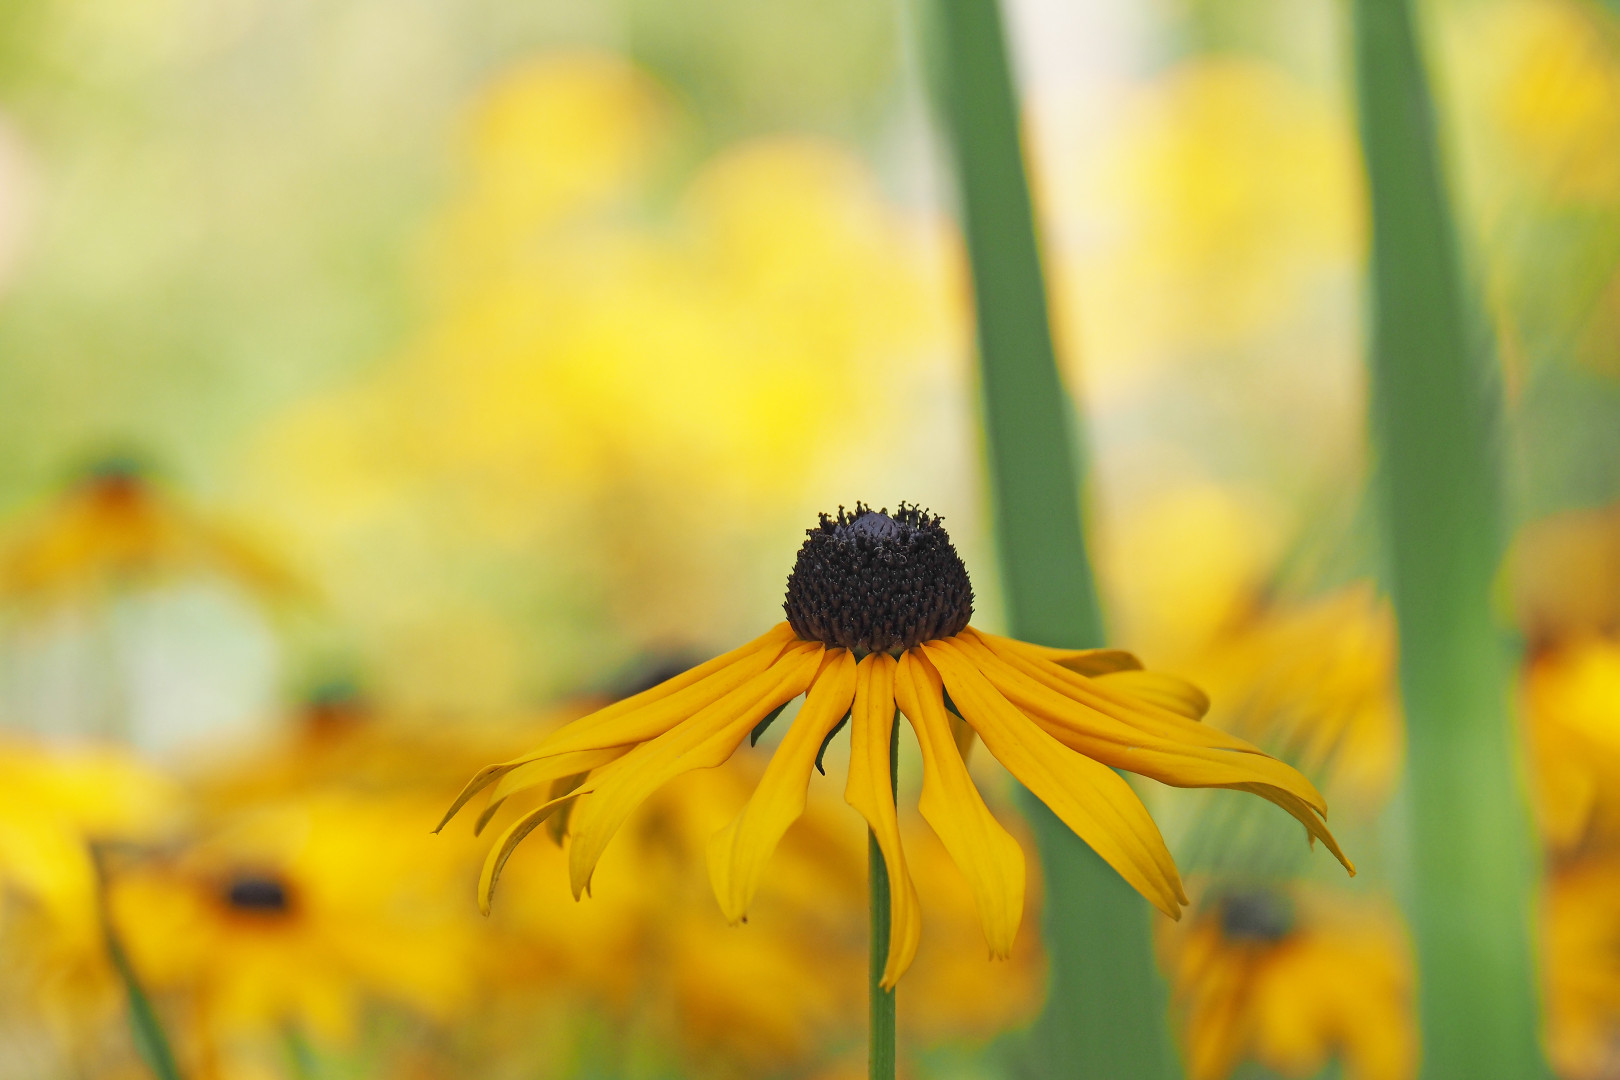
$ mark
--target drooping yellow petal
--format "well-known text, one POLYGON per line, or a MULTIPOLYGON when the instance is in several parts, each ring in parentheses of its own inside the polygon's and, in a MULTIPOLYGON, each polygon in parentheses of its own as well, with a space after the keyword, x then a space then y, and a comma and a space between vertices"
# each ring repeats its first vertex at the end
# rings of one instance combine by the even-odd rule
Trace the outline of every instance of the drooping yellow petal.
POLYGON ((482 768, 462 789, 434 831, 439 832, 477 793, 524 764, 559 754, 633 745, 655 737, 724 696, 772 664, 795 636, 785 621, 754 640, 635 695, 580 718, 555 731, 536 748, 511 760, 482 768))
MULTIPOLYGON (((1174 723, 1129 723, 1130 711, 1100 698, 1082 696, 1095 681, 1060 671, 1058 680, 1041 677, 1056 670, 1018 657, 996 654, 973 635, 964 634, 938 642, 939 646, 957 651, 1021 710, 1039 709, 1043 716, 1082 736, 1111 742, 1122 748, 1150 747, 1170 750, 1199 749, 1223 752, 1223 757, 1246 756, 1272 760, 1257 748, 1213 728, 1177 716, 1174 723), (1074 679, 1086 684, 1085 688, 1068 687, 1061 679, 1074 679)), ((1164 713, 1151 706, 1139 705, 1139 709, 1164 713)))
POLYGON ((1140 670, 1142 665, 1139 659, 1127 651, 1115 649, 1067 649, 1038 645, 1026 642, 1018 642, 1032 655, 1086 676, 1094 676, 1123 671, 1140 670))
MULTIPOLYGON (((570 801, 562 804, 557 811, 545 822, 547 833, 553 843, 560 847, 567 834, 570 816, 576 802, 570 801)), ((589 779, 591 773, 579 773, 553 780, 548 793, 548 801, 557 799, 578 789, 589 779)))
POLYGON ((1354 870, 1318 816, 1326 811, 1322 795, 1304 775, 1285 763, 1262 753, 1240 753, 1186 743, 1122 725, 1036 681, 978 644, 960 637, 940 642, 942 648, 960 652, 1014 706, 1068 747, 1112 767, 1135 772, 1172 786, 1233 788, 1261 795, 1302 821, 1312 836, 1320 838, 1353 875, 1354 870))
POLYGON ((924 777, 919 809, 970 883, 991 955, 1004 960, 1010 953, 1022 917, 1026 879, 1024 854, 1015 839, 998 823, 984 803, 965 766, 944 709, 941 677, 921 654, 911 649, 900 658, 895 685, 897 703, 912 725, 922 753, 924 777))
POLYGON ((1314 785, 1296 769, 1263 753, 1240 753, 1193 744, 1136 729, 1105 716, 1029 678, 980 647, 952 640, 941 645, 961 652, 1010 703, 1048 729, 1065 744, 1111 766, 1137 772, 1173 786, 1229 786, 1236 783, 1264 783, 1287 791, 1322 812, 1326 803, 1314 785))
POLYGON ((578 719, 553 733, 536 748, 514 760, 515 764, 564 753, 641 743, 656 738, 773 666, 786 650, 796 647, 797 641, 786 622, 751 643, 630 698, 578 719))
POLYGON ((951 640, 967 648, 982 647, 1013 669, 1086 707, 1143 732, 1154 734, 1180 742, 1262 755, 1260 748, 1238 737, 1201 723, 1125 692, 1122 686, 1109 686, 1107 681, 1086 677, 1041 659, 1027 643, 978 632, 970 627, 951 640))
POLYGON ((481 871, 478 887, 478 902, 481 912, 487 916, 491 911, 493 893, 506 863, 512 852, 532 831, 565 805, 586 793, 582 790, 575 790, 552 800, 526 813, 509 826, 488 852, 481 871))
POLYGON ((1343 852, 1324 822, 1307 803, 1289 792, 1269 785, 1259 784, 1235 784, 1227 786, 1261 797, 1279 806, 1300 821, 1311 838, 1320 839, 1351 876, 1355 876, 1357 872, 1354 865, 1343 852))
POLYGON ((897 663, 886 653, 873 653, 859 661, 851 730, 851 755, 845 796, 847 802, 865 818, 881 850, 890 881, 890 944, 880 985, 891 989, 913 960, 921 936, 920 904, 903 855, 894 800, 891 767, 891 737, 895 720, 894 680, 897 663))
POLYGON ((583 892, 606 845, 635 808, 653 792, 677 776, 696 769, 717 767, 728 759, 755 724, 774 709, 807 690, 818 669, 823 648, 819 643, 801 642, 790 646, 774 664, 704 709, 606 767, 601 779, 589 783, 593 795, 576 809, 569 859, 571 883, 576 900, 583 892))
POLYGON ((771 759, 755 791, 736 817, 710 839, 708 854, 711 882, 723 913, 734 925, 746 915, 764 866, 788 827, 803 814, 810 775, 823 740, 849 711, 855 695, 857 662, 846 649, 829 649, 802 708, 771 759))
POLYGON ((622 746, 596 750, 578 751, 528 762, 507 772, 491 792, 489 803, 479 817, 474 828, 475 835, 480 834, 507 798, 514 794, 576 774, 587 773, 618 758, 632 747, 622 746))
POLYGON ((965 764, 969 761, 972 748, 975 742, 976 735, 971 726, 965 720, 947 709, 946 713, 951 733, 959 755, 965 764))
POLYGON ((1177 919, 1187 899, 1173 860, 1154 821, 1124 779, 1107 767, 1064 746, 1007 702, 964 654, 939 642, 921 646, 966 720, 973 725, 989 751, 1140 893, 1167 915, 1177 919))
POLYGON ((1122 688, 1130 695, 1196 721, 1202 719, 1209 710, 1210 700, 1202 690, 1187 680, 1162 672, 1139 670, 1126 670, 1093 676, 1095 681, 1103 683, 1109 688, 1122 688))

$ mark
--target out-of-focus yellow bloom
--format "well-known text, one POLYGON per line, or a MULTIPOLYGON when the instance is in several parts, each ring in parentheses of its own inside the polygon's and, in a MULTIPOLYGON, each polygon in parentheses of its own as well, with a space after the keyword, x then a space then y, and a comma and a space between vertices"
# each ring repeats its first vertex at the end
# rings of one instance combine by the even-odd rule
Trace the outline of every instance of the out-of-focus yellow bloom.
POLYGON ((353 1036, 362 1006, 370 1000, 398 1004, 441 1022, 469 999, 473 940, 448 891, 459 864, 448 849, 435 850, 398 823, 422 812, 420 800, 323 793, 239 812, 175 854, 155 854, 112 875, 111 912, 139 975, 155 993, 183 996, 192 1006, 204 1049, 293 1029, 317 1040, 340 1044, 353 1036))
POLYGON ((7 740, 0 743, 0 958, 0 990, 36 1020, 27 1025, 51 1045, 38 1048, 43 1060, 57 1056, 72 1070, 98 1071, 110 1064, 93 1056, 105 1042, 99 1031, 121 1021, 122 995, 107 960, 98 908, 98 877, 91 844, 153 840, 173 826, 180 807, 176 787, 126 754, 109 747, 50 748, 7 740))
POLYGON ((0 595, 15 602, 41 603, 95 597, 119 587, 166 581, 182 574, 217 573, 267 595, 284 595, 292 589, 290 578, 242 537, 200 517, 129 462, 117 458, 97 466, 49 506, 19 526, 0 544, 0 595))
POLYGON ((0 742, 0 882, 5 892, 47 909, 67 926, 94 925, 96 876, 88 845, 93 841, 145 840, 173 823, 180 802, 174 785, 125 753, 109 747, 92 746, 58 749, 14 741, 0 742))
POLYGON ((738 649, 561 728, 531 752, 480 771, 458 796, 440 826, 479 792, 492 788, 482 827, 513 793, 546 788, 547 801, 517 818, 491 848, 479 882, 480 904, 486 911, 503 866, 521 840, 567 806, 570 880, 576 899, 587 889, 607 844, 639 805, 667 782, 696 769, 718 767, 799 695, 806 699, 744 810, 709 842, 709 866, 720 908, 733 923, 746 917, 767 861, 787 829, 803 813, 807 783, 827 743, 851 719, 851 753, 845 799, 862 815, 879 845, 891 880, 891 943, 881 982, 891 988, 911 963, 920 938, 919 898, 907 869, 890 782, 897 711, 910 721, 925 763, 920 809, 972 886, 986 940, 993 956, 1009 956, 1024 909, 1023 850, 990 813, 966 769, 953 715, 983 740, 988 750, 1139 892, 1174 919, 1187 901, 1173 860, 1147 810, 1115 767, 1182 787, 1231 787, 1262 796, 1286 810, 1351 869, 1323 821, 1325 801, 1305 776, 1246 742, 1197 722, 1209 705, 1200 690, 1176 678, 1143 671, 1134 657, 1114 650, 1054 650, 972 630, 972 592, 967 573, 938 518, 903 505, 894 516, 858 505, 809 531, 787 586, 787 621, 738 649))
POLYGON ((1620 839, 1620 684, 1620 641, 1593 637, 1540 653, 1532 659, 1525 674, 1525 700, 1539 814, 1546 839, 1555 849, 1567 850, 1591 843, 1620 839))
MULTIPOLYGON (((766 1071, 800 1075, 849 1045, 849 1031, 859 1028, 864 1001, 849 990, 862 984, 867 960, 866 850, 862 837, 848 829, 833 783, 811 783, 804 814, 782 838, 743 925, 731 925, 715 907, 703 862, 710 838, 748 799, 768 765, 752 756, 708 778, 683 777, 654 794, 603 858, 592 882, 593 901, 574 905, 565 886, 566 848, 535 844, 502 875, 509 901, 494 909, 488 984, 498 988, 494 1008, 516 998, 525 1013, 556 1010, 555 995, 596 1003, 616 1030, 641 1030, 703 1077, 757 1076, 766 1071)), ((1022 935, 1009 962, 993 962, 984 952, 974 897, 945 850, 920 822, 907 818, 900 830, 929 929, 900 999, 906 1037, 927 1045, 980 1040, 1029 1020, 1039 1007, 1042 969, 1034 936, 1022 935), (987 999, 983 987, 993 963, 996 993, 987 999)))
POLYGON ((1208 483, 1174 489, 1130 507, 1099 545, 1099 562, 1116 620, 1130 639, 1173 661, 1210 694, 1215 723, 1299 767, 1333 796, 1360 810, 1376 809, 1390 793, 1403 763, 1404 734, 1395 682, 1396 636, 1393 612, 1369 582, 1355 583, 1303 602, 1274 599, 1268 586, 1282 552, 1282 531, 1275 508, 1259 497, 1208 483))
POLYGON ((1528 178, 1537 194, 1567 203, 1612 205, 1620 201, 1620 39, 1611 16, 1598 8, 1565 0, 1535 0, 1491 5, 1476 12, 1456 52, 1488 108, 1492 134, 1503 141, 1499 160, 1513 175, 1528 178))
POLYGON ((355 685, 339 681, 316 687, 286 718, 282 728, 268 739, 206 756, 186 777, 200 802, 211 811, 242 807, 318 790, 373 794, 437 796, 514 737, 529 738, 605 704, 602 698, 588 697, 565 702, 532 716, 499 719, 487 718, 447 726, 441 717, 401 716, 376 703, 355 685))
POLYGON ((1404 735, 1395 682, 1395 627, 1392 609, 1369 583, 1357 583, 1298 607, 1263 610, 1219 637, 1210 655, 1193 667, 1218 704, 1214 717, 1221 725, 1290 760, 1334 794, 1364 809, 1376 808, 1389 796, 1400 770, 1404 752, 1404 735))
POLYGON ((1127 507, 1105 526, 1099 542, 1099 568, 1122 634, 1153 653, 1187 661, 1200 655, 1248 614, 1281 550, 1283 533, 1275 506, 1258 494, 1211 484, 1194 484, 1151 495, 1127 507))
POLYGON ((658 166, 671 134, 672 107, 652 80, 619 59, 605 54, 574 54, 522 63, 494 82, 474 112, 467 133, 468 190, 438 229, 444 268, 434 277, 454 295, 479 281, 521 272, 535 253, 522 240, 566 224, 568 219, 606 210, 634 198, 658 166))
POLYGON ((715 909, 701 865, 706 839, 745 796, 744 777, 727 775, 719 785, 676 783, 656 794, 596 872, 593 903, 573 904, 564 884, 567 850, 550 843, 533 846, 531 858, 513 866, 502 886, 522 899, 494 911, 486 979, 500 998, 521 994, 522 1011, 549 1011, 560 1001, 591 1005, 617 1030, 638 1030, 703 1076, 749 1076, 815 1061, 859 1019, 842 988, 861 983, 865 945, 863 851, 829 825, 828 805, 815 806, 781 848, 783 876, 762 888, 755 916, 745 928, 730 927, 715 909))
POLYGON ((1620 863, 1612 853, 1565 865, 1550 876, 1544 903, 1544 966, 1546 978, 1547 1039, 1550 1056, 1559 1075, 1570 1080, 1593 1080, 1613 1076, 1620 1065, 1620 863))
POLYGON ((1254 1060, 1290 1078, 1316 1076, 1334 1057, 1343 1060, 1348 1080, 1406 1080, 1416 1074, 1417 1045, 1412 1008, 1412 974, 1407 942, 1393 915, 1311 895, 1294 895, 1271 887, 1218 892, 1200 904, 1196 917, 1181 925, 1162 927, 1161 945, 1171 974, 1174 1005, 1181 1022, 1190 1080, 1224 1080, 1241 1061, 1254 1060))
POLYGON ((385 683, 416 704, 497 707, 607 673, 635 652, 734 640, 755 618, 747 603, 774 574, 759 553, 794 530, 806 500, 856 468, 878 483, 872 463, 935 460, 895 449, 935 443, 959 387, 966 321, 939 255, 954 253, 944 221, 893 206, 850 150, 828 140, 761 138, 723 149, 687 178, 662 175, 659 150, 679 133, 677 113, 654 83, 622 59, 566 55, 523 66, 493 85, 471 116, 468 178, 423 247, 432 319, 398 356, 369 379, 297 406, 264 435, 249 486, 257 502, 296 530, 289 543, 321 573, 345 618, 359 629, 385 683), (535 629, 529 614, 542 603, 584 612, 563 630, 535 629))
MULTIPOLYGON (((1040 1011, 1046 986, 1044 956, 1038 934, 1020 934, 1007 961, 996 961, 983 950, 973 894, 939 839, 919 823, 901 822, 908 867, 916 881, 930 929, 906 978, 905 992, 897 997, 901 1039, 921 1045, 960 1045, 1029 1026, 1040 1011)), ((1026 895, 1026 919, 1036 919, 1042 893, 1039 881, 1033 879, 1026 895)), ((1030 839, 1024 820, 1008 807, 1008 825, 1027 849, 1030 839)), ((1030 874, 1039 874, 1039 860, 1029 862, 1030 874)))
POLYGON ((1225 345, 1275 331, 1355 273, 1363 243, 1363 200, 1352 123, 1341 107, 1279 67, 1230 57, 1193 59, 1174 68, 1123 107, 1113 141, 1090 157, 1102 163, 1100 171, 1058 160, 1055 166, 1068 182, 1041 191, 1061 240, 1067 234, 1078 239, 1054 264, 1060 328, 1064 311, 1077 312, 1076 378, 1082 378, 1092 398, 1107 400, 1158 372, 1195 346, 1225 345))
POLYGON ((1532 655, 1566 641, 1598 636, 1620 636, 1620 506, 1566 512, 1530 524, 1516 537, 1508 557, 1506 578, 1517 623, 1526 638, 1532 655))

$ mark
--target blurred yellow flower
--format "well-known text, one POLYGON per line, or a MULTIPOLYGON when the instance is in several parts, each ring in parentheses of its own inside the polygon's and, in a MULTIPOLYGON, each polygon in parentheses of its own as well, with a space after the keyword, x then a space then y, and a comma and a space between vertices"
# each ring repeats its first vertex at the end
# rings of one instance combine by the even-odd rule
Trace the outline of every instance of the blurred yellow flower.
POLYGON ((1539 816, 1547 842, 1556 849, 1567 850, 1603 839, 1620 839, 1620 712, 1620 641, 1593 638, 1571 642, 1533 657, 1525 673, 1525 706, 1539 816))
POLYGON ((1620 505, 1559 513, 1528 525, 1515 538, 1507 559, 1505 580, 1516 620, 1532 655, 1568 640, 1620 635, 1620 505))
POLYGON ((289 796, 325 790, 364 796, 371 793, 437 795, 514 738, 536 737, 563 721, 574 719, 606 703, 602 698, 579 698, 521 717, 477 716, 450 726, 439 716, 402 715, 375 701, 354 684, 339 680, 313 687, 303 701, 289 711, 273 735, 202 756, 184 775, 196 799, 209 811, 246 807, 289 796))
POLYGON ((1223 1080, 1244 1060, 1253 1060, 1287 1077, 1314 1077, 1335 1057, 1343 1061, 1347 1080, 1406 1080, 1416 1075, 1417 1041, 1413 1015, 1411 963, 1405 938, 1393 915, 1314 895, 1299 895, 1273 887, 1214 892, 1187 923, 1162 929, 1161 945, 1171 976, 1174 1007, 1181 1020, 1189 1080, 1223 1080))
POLYGON ((715 893, 729 921, 745 918, 769 854, 804 809, 806 785, 828 741, 851 719, 851 754, 845 798, 867 821, 891 876, 891 942, 881 983, 893 987, 914 958, 920 934, 918 897, 903 852, 891 782, 898 712, 910 721, 924 759, 921 811, 972 886, 990 953, 1008 956, 1024 910, 1023 850, 990 813, 967 772, 952 714, 984 741, 988 750, 1143 895, 1173 918, 1187 901, 1174 863, 1142 801, 1110 765, 1183 787, 1231 787, 1260 795, 1284 808, 1350 868, 1322 820, 1326 803, 1303 775, 1241 740, 1197 723, 1209 704, 1199 690, 1173 677, 1143 672, 1134 657, 1117 651, 1050 649, 974 631, 968 573, 937 518, 904 504, 894 516, 859 504, 809 531, 787 584, 786 621, 748 644, 564 727, 519 758, 481 770, 455 800, 440 827, 477 793, 493 786, 481 827, 511 794, 545 786, 548 801, 516 818, 491 849, 479 880, 480 905, 486 910, 505 861, 526 835, 564 807, 570 810, 569 872, 575 898, 583 894, 610 839, 648 795, 683 773, 720 765, 802 693, 806 700, 745 808, 709 842, 709 865, 715 893))
POLYGON ((1092 401, 1111 400, 1193 354, 1274 333, 1352 285, 1363 247, 1363 194, 1352 121, 1340 105, 1278 66, 1231 55, 1193 58, 1172 68, 1122 105, 1108 142, 1101 148, 1080 143, 1052 164, 1064 182, 1044 184, 1040 194, 1060 240, 1053 268, 1060 330, 1067 315, 1075 319, 1072 365, 1092 401))
POLYGON ((1620 865, 1612 853, 1567 864, 1550 876, 1543 907, 1543 959, 1546 982, 1547 1039, 1550 1058, 1559 1075, 1570 1080, 1596 1080, 1613 1075, 1620 1062, 1620 903, 1620 865))
POLYGON ((514 68, 491 84, 468 124, 466 145, 469 190, 438 228, 442 269, 435 283, 455 295, 479 281, 521 272, 534 253, 524 241, 575 216, 605 209, 634 196, 667 148, 673 110, 652 80, 612 55, 585 53, 529 61, 514 68))
POLYGON ((22 603, 46 603, 95 598, 115 588, 165 581, 182 574, 217 573, 269 597, 284 596, 293 590, 292 581, 283 570, 238 534, 205 520, 158 485, 135 464, 124 459, 111 459, 96 466, 54 502, 17 526, 0 543, 0 597, 22 603))
POLYGON ((179 996, 191 1006, 203 1051, 253 1037, 279 1037, 288 1029, 322 1042, 341 1044, 353 1038, 362 1007, 369 1002, 394 1003, 441 1022, 470 998, 474 941, 447 893, 459 864, 448 849, 433 849, 397 823, 422 809, 420 801, 404 796, 319 793, 239 811, 209 825, 203 835, 177 852, 156 852, 115 873, 109 890, 112 915, 139 975, 154 993, 179 996))
POLYGON ((1275 505, 1257 493, 1199 482, 1140 497, 1102 524, 1098 555, 1099 570, 1110 604, 1110 612, 1124 636, 1154 652, 1185 660, 1198 656, 1246 615, 1280 553, 1284 531, 1275 505))
POLYGON ((1219 705, 1215 717, 1223 726, 1294 763, 1336 797, 1369 811, 1386 801, 1401 771, 1405 738, 1395 682, 1395 626, 1392 608, 1368 582, 1347 586, 1302 605, 1264 609, 1229 629, 1194 668, 1219 705))
MULTIPOLYGON (((520 901, 498 905, 492 914, 490 954, 482 981, 494 989, 492 1009, 515 1007, 525 1016, 592 1002, 615 1029, 644 1031, 695 1074, 718 1077, 805 1074, 845 1049, 865 1003, 848 992, 864 979, 867 946, 866 853, 861 837, 847 829, 835 792, 823 784, 808 788, 805 813, 784 836, 750 908, 746 929, 731 926, 715 906, 703 861, 710 838, 752 793, 768 763, 749 755, 711 777, 682 777, 654 793, 600 862, 588 904, 571 904, 564 883, 567 849, 549 844, 534 846, 502 874, 501 889, 520 901)), ((908 863, 930 928, 900 999, 908 1039, 921 1045, 960 1044, 992 1036, 1033 1018, 1043 989, 1040 950, 1034 935, 1021 935, 1009 962, 995 962, 976 946, 982 939, 974 897, 941 844, 919 820, 900 825, 908 863), (983 989, 993 963, 997 991, 987 1000, 983 989)))
POLYGON ((53 748, 8 740, 0 741, 0 956, 0 989, 31 1033, 48 1041, 38 1052, 62 1058, 67 1068, 94 1071, 110 1066, 95 1055, 106 1046, 101 1031, 121 1022, 122 994, 107 961, 98 906, 99 881, 91 844, 156 840, 174 826, 181 808, 178 790, 170 781, 146 768, 128 754, 110 747, 53 748))
POLYGON ((179 795, 173 783, 117 748, 98 746, 56 748, 10 740, 0 742, 0 881, 6 893, 43 907, 70 926, 94 923, 95 870, 88 849, 91 841, 147 840, 173 824, 179 811, 179 795))
POLYGON ((1538 194, 1565 202, 1611 205, 1620 200, 1620 45, 1611 16, 1599 9, 1565 0, 1536 0, 1489 5, 1476 14, 1457 53, 1482 85, 1494 131, 1502 141, 1500 162, 1533 184, 1538 194))
MULTIPOLYGON (((686 176, 666 174, 680 116, 656 84, 629 63, 609 56, 561 56, 523 65, 495 83, 472 109, 466 180, 423 244, 430 320, 375 376, 296 406, 262 437, 246 487, 289 530, 289 544, 321 574, 345 619, 359 630, 379 679, 413 705, 496 708, 572 690, 644 650, 732 640, 757 621, 756 601, 775 574, 758 554, 793 531, 809 500, 858 467, 871 480, 873 461, 915 474, 916 448, 956 436, 965 325, 945 222, 892 205, 849 148, 815 138, 759 138, 724 148, 686 176), (531 613, 542 605, 578 613, 537 628, 531 613)), ((957 471, 938 468, 937 484, 958 486, 957 471)))

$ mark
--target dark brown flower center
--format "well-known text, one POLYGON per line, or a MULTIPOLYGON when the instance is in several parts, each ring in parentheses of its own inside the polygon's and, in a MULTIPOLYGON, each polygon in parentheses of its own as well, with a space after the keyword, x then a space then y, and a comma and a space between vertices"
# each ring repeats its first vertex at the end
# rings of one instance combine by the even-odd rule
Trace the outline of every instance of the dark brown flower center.
POLYGON ((231 878, 224 886, 224 898, 228 906, 235 910, 260 914, 272 915, 285 913, 290 907, 290 898, 286 884, 277 877, 260 874, 243 874, 231 878))
POLYGON ((840 507, 837 517, 821 514, 818 527, 809 530, 788 580, 784 606, 789 624, 800 638, 862 653, 904 650, 926 641, 954 635, 967 626, 973 612, 973 594, 967 572, 938 516, 903 502, 894 514, 857 503, 852 512, 840 507))
POLYGON ((1292 930, 1294 920, 1293 905, 1287 897, 1269 890, 1256 890, 1228 893, 1220 902, 1220 917, 1223 936, 1230 941, 1272 943, 1287 937, 1292 930))

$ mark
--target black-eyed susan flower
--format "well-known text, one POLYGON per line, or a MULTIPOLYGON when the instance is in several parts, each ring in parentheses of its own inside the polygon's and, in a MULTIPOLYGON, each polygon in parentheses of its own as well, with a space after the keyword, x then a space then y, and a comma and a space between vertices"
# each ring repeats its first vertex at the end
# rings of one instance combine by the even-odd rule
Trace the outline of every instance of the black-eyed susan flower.
POLYGON ((1334 1059, 1342 1060, 1347 1080, 1407 1080, 1416 1074, 1417 1042, 1412 1004, 1412 970, 1407 943, 1396 917, 1376 906, 1273 886, 1226 887, 1199 904, 1193 919, 1160 936, 1184 1043, 1189 1080, 1225 1080, 1242 1061, 1253 1060, 1288 1078, 1316 1076, 1334 1059))
POLYGON ((386 823, 420 805, 416 798, 379 793, 318 792, 239 809, 211 821, 190 842, 133 857, 108 875, 110 915, 141 982, 155 995, 185 1002, 193 1011, 196 1038, 213 1043, 259 1043, 292 1030, 320 1045, 341 1045, 355 1038, 368 1007, 387 1005, 428 1020, 444 1022, 470 999, 473 986, 466 959, 475 952, 471 928, 445 901, 445 889, 459 865, 450 849, 426 853, 386 823))
POLYGON ((938 517, 904 504, 893 515, 858 504, 810 530, 787 582, 786 621, 741 647, 561 728, 525 755, 481 770, 462 790, 439 827, 480 791, 493 787, 481 824, 513 793, 546 785, 550 798, 509 825, 488 854, 479 883, 480 906, 486 911, 504 863, 527 834, 559 812, 570 812, 569 872, 576 899, 587 890, 601 853, 632 812, 655 790, 684 772, 719 766, 796 698, 806 698, 746 806, 709 843, 710 878, 722 910, 733 923, 744 919, 770 853, 804 807, 808 782, 826 744, 849 721, 851 748, 845 798, 866 820, 889 874, 891 939, 881 982, 892 988, 911 962, 920 936, 919 902, 902 848, 891 784, 891 739, 898 714, 909 719, 925 769, 919 808, 971 885, 991 954, 1008 955, 1023 912, 1025 873, 1023 850, 987 808, 967 772, 961 747, 969 732, 1157 908, 1175 919, 1188 901, 1175 865, 1151 816, 1117 768, 1179 787, 1232 787, 1260 795, 1284 808, 1350 867, 1324 824, 1325 801, 1305 776, 1242 740, 1198 723, 1208 704, 1201 691, 1177 678, 1145 671, 1128 652, 1047 648, 972 629, 973 595, 967 572, 938 517))

